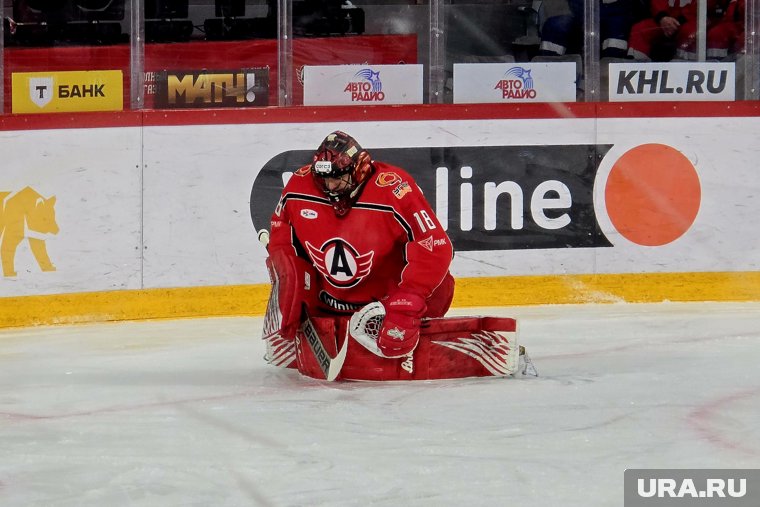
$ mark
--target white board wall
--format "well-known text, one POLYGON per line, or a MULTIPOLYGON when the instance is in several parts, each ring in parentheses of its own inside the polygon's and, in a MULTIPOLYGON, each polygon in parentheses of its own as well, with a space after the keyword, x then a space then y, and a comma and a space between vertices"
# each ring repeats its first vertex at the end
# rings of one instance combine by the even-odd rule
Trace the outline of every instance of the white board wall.
POLYGON ((600 163, 594 189, 596 214, 602 229, 614 244, 612 248, 589 248, 463 252, 456 256, 452 269, 456 277, 523 275, 760 270, 760 233, 756 224, 760 179, 756 163, 760 149, 760 118, 600 118, 282 123, 266 124, 161 126, 7 131, 0 132, 0 153, 4 153, 0 191, 15 192, 29 185, 45 197, 56 196, 56 216, 61 232, 46 237, 47 249, 57 271, 42 272, 24 242, 16 253, 17 276, 0 278, 0 296, 12 296, 128 289, 266 283, 265 250, 258 244, 249 211, 251 187, 259 169, 277 154, 290 150, 312 150, 333 129, 347 130, 367 148, 604 144, 613 146, 600 163), (661 143, 675 148, 691 161, 699 176, 703 194, 696 221, 680 239, 664 246, 644 247, 628 242, 615 231, 600 201, 604 178, 618 158, 629 149, 645 143, 661 143))

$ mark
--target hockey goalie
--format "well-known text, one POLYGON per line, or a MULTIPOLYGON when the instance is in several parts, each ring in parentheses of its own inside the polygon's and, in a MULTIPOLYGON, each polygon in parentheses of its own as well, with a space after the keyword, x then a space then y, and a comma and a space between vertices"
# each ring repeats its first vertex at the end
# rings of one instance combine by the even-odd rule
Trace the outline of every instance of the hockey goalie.
POLYGON ((318 148, 311 163, 297 170, 287 183, 272 216, 269 231, 259 234, 268 251, 267 266, 273 286, 264 321, 263 337, 267 346, 267 361, 276 366, 292 368, 309 377, 332 380, 414 380, 513 375, 531 364, 517 343, 517 325, 514 319, 491 317, 444 317, 453 299, 454 280, 449 271, 453 255, 452 243, 416 183, 404 169, 375 160, 348 134, 338 131, 329 134, 318 148))

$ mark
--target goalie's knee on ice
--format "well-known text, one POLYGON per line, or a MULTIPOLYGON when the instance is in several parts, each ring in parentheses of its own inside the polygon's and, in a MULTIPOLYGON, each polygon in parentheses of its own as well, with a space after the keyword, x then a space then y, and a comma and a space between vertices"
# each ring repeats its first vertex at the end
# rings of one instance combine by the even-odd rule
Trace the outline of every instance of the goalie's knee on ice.
POLYGON ((450 307, 453 299, 455 280, 451 274, 447 273, 443 280, 426 301, 427 308, 424 317, 435 318, 444 316, 450 307))

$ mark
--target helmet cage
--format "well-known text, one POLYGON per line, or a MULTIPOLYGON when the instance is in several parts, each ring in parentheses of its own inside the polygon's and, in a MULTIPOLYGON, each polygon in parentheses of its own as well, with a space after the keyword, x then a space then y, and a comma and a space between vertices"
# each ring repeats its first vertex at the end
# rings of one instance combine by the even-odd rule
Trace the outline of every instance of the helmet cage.
POLYGON ((356 166, 353 160, 349 156, 344 153, 335 154, 327 151, 325 153, 316 155, 312 170, 316 184, 322 191, 330 197, 338 196, 349 192, 355 188, 354 170, 356 166), (333 184, 328 184, 328 179, 333 180, 341 180, 344 184, 336 186, 333 184))

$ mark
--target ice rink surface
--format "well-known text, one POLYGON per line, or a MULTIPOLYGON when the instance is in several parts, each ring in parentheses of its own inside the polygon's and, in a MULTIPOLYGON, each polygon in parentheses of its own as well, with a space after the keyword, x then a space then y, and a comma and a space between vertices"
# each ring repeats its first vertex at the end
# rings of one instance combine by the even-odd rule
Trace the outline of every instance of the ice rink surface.
POLYGON ((63 506, 200 506, 528 506, 532 507, 623 506, 623 473, 626 468, 760 468, 760 304, 657 304, 458 309, 449 314, 517 316, 521 337, 541 375, 537 378, 457 380, 411 383, 326 383, 264 364, 260 318, 231 318, 120 323, 0 330, 0 507, 63 506))

